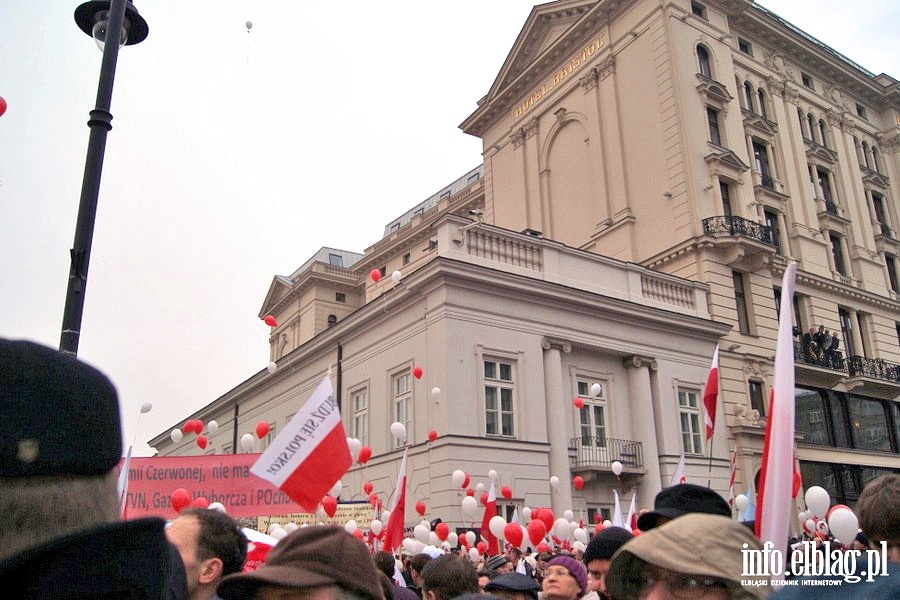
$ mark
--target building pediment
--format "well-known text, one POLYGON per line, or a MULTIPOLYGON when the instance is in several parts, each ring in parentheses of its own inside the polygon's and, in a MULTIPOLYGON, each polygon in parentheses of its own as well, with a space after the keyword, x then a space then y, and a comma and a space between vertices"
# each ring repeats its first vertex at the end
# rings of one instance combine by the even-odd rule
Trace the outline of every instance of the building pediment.
POLYGON ((880 173, 866 167, 861 168, 864 183, 878 187, 884 190, 888 189, 889 183, 887 177, 880 173))
POLYGON ((747 171, 750 168, 731 150, 725 148, 720 151, 711 153, 704 157, 707 163, 714 166, 729 169, 739 174, 747 171))
POLYGON ((728 91, 725 85, 715 80, 698 73, 696 76, 699 81, 697 89, 704 103, 712 105, 716 108, 727 112, 727 108, 728 104, 733 98, 728 91))
POLYGON ((287 278, 276 275, 273 279, 259 313, 259 317, 262 318, 269 313, 272 308, 292 290, 292 282, 287 278))
POLYGON ((743 122, 746 128, 754 130, 753 132, 766 138, 770 138, 777 133, 777 124, 760 115, 746 109, 742 109, 743 122))
POLYGON ((808 148, 806 152, 807 157, 811 160, 817 159, 820 162, 832 165, 836 163, 837 159, 837 154, 832 150, 820 144, 806 140, 808 148))

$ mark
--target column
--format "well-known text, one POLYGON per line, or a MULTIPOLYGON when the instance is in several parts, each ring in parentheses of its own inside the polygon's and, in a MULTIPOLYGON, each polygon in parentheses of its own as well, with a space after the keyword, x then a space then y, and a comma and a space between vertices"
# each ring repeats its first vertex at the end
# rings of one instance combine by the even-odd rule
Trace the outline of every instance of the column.
MULTIPOLYGON (((866 354, 863 344, 860 332, 860 323, 856 309, 849 308, 848 311, 850 320, 851 332, 851 337, 854 346, 853 350, 853 354, 859 356, 865 356, 866 354)), ((850 357, 849 349, 847 349, 847 357, 850 357)))
POLYGON ((776 214, 778 231, 781 243, 781 250, 786 258, 793 258, 785 214, 780 211, 776 214))
POLYGON ((631 409, 632 430, 636 441, 641 442, 644 471, 647 473, 638 486, 638 496, 645 505, 649 505, 662 488, 657 437, 651 385, 649 371, 658 369, 654 359, 635 355, 625 359, 623 363, 628 372, 629 393, 631 401, 631 409))
POLYGON ((563 372, 561 358, 561 353, 571 353, 571 344, 552 340, 546 338, 542 340, 544 371, 546 418, 549 444, 549 471, 551 476, 556 476, 561 480, 558 489, 551 491, 551 507, 554 513, 558 515, 572 507, 571 484, 570 486, 571 474, 568 453, 569 432, 566 423, 568 405, 563 396, 563 372))

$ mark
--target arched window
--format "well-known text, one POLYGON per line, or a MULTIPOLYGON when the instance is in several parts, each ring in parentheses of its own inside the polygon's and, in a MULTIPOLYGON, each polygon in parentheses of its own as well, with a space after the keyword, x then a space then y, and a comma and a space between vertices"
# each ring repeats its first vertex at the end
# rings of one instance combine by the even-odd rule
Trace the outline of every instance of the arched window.
POLYGON ((760 87, 757 92, 759 109, 759 114, 766 118, 767 118, 766 97, 764 90, 760 87))
POLYGON ((700 74, 708 78, 712 78, 709 53, 706 48, 699 44, 696 49, 700 74))
POLYGON ((828 147, 827 125, 823 119, 819 119, 819 130, 821 137, 821 142, 823 146, 828 147))
POLYGON ((861 145, 863 157, 863 162, 865 167, 870 168, 869 157, 869 150, 868 145, 864 140, 861 145))
POLYGON ((807 118, 809 138, 811 141, 815 141, 815 134, 816 128, 815 119, 812 113, 808 113, 807 118))
POLYGON ((749 81, 745 81, 743 86, 746 105, 746 107, 749 111, 754 112, 753 103, 753 91, 752 86, 749 81))
POLYGON ((332 327, 337 324, 338 318, 337 320, 337 316, 333 314, 329 314, 327 318, 327 325, 328 327, 332 327))

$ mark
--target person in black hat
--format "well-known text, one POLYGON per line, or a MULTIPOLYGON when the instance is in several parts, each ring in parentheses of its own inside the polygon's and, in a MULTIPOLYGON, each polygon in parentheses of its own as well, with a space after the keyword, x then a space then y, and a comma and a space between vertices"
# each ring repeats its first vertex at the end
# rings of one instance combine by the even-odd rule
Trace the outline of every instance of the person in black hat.
POLYGON ((0 587, 6 597, 27 598, 68 597, 109 597, 186 598, 185 571, 176 550, 165 540, 163 520, 154 518, 119 522, 116 468, 123 453, 117 392, 109 379, 98 370, 70 356, 32 342, 0 339, 0 532, 0 587))
POLYGON ((504 599, 509 600, 537 600, 540 587, 533 577, 519 573, 514 572, 499 575, 490 581, 485 587, 485 591, 504 599))
POLYGON ((708 488, 692 484, 685 483, 666 488, 657 494, 654 503, 654 510, 643 514, 638 518, 637 527, 642 531, 648 531, 668 521, 689 513, 702 513, 713 514, 731 517, 731 511, 727 503, 719 494, 708 488))
POLYGON ((616 551, 634 537, 628 530, 620 527, 607 527, 591 538, 584 552, 582 559, 587 569, 588 577, 588 587, 591 593, 595 593, 600 600, 609 600, 605 579, 612 557, 616 551))

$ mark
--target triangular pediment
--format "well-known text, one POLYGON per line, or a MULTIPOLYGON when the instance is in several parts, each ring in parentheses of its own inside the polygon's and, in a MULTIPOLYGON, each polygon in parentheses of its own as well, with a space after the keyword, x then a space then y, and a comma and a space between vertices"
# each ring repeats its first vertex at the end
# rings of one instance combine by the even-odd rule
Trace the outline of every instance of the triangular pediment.
POLYGON ((291 281, 285 277, 276 275, 271 284, 259 313, 259 317, 262 318, 271 311, 274 306, 291 291, 292 287, 291 281))
POLYGON ((722 149, 721 151, 712 153, 706 156, 705 159, 708 163, 726 167, 731 169, 738 173, 742 173, 748 170, 749 166, 744 163, 734 152, 728 149, 722 149))

